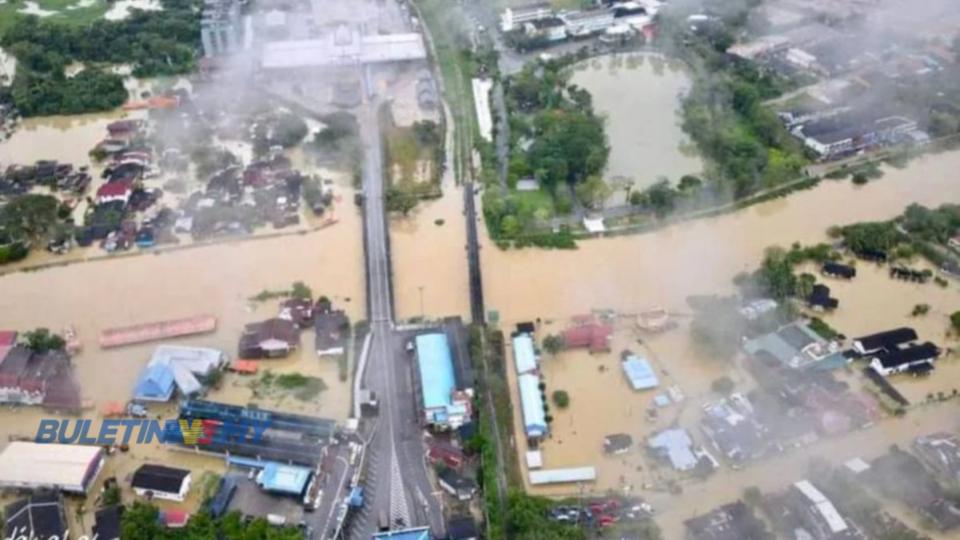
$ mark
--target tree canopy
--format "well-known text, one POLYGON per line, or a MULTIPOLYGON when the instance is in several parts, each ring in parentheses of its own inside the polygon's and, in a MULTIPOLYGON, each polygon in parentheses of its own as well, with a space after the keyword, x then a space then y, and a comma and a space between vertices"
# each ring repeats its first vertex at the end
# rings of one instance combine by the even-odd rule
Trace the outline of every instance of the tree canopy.
POLYGON ((222 538, 233 540, 303 540, 303 534, 294 527, 277 527, 269 524, 261 517, 246 524, 241 514, 236 511, 214 520, 207 512, 200 512, 192 515, 185 528, 173 530, 163 527, 158 521, 159 511, 155 506, 138 501, 124 511, 122 516, 120 537, 126 540, 171 540, 175 539, 198 540, 218 540, 222 538))

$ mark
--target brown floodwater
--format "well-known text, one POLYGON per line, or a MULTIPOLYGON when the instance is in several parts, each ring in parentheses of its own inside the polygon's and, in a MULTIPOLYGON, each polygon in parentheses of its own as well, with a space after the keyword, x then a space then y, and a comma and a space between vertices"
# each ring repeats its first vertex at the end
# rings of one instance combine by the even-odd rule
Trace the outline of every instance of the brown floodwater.
MULTIPOLYGON (((647 53, 618 54, 590 59, 574 66, 571 83, 586 89, 592 94, 595 110, 606 116, 606 130, 611 146, 609 161, 605 175, 609 179, 619 176, 632 178, 635 188, 641 189, 657 182, 661 175, 675 183, 683 174, 698 174, 703 167, 699 158, 681 150, 681 146, 689 140, 680 128, 678 110, 681 97, 689 91, 690 80, 681 63, 669 60, 660 55, 647 53)), ((623 203, 624 192, 612 194, 611 201, 623 203)))
POLYGON ((30 164, 41 159, 57 160, 62 163, 70 163, 77 167, 91 164, 88 152, 107 135, 106 125, 119 119, 133 117, 142 117, 143 111, 128 113, 118 109, 110 112, 67 116, 40 117, 24 119, 10 138, 0 143, 0 163, 5 167, 12 164, 30 164))
POLYGON ((396 318, 400 320, 418 317, 423 313, 431 317, 454 316, 469 318, 470 311, 466 251, 466 240, 462 188, 451 183, 444 186, 443 196, 437 200, 421 202, 408 218, 395 217, 390 220, 390 234, 396 318))
POLYGON ((731 278, 739 272, 754 270, 767 246, 788 246, 794 242, 814 243, 826 240, 826 231, 831 225, 892 218, 913 202, 929 205, 960 200, 960 187, 955 174, 960 168, 960 151, 917 158, 907 169, 885 168, 886 176, 865 186, 856 186, 848 181, 823 181, 818 187, 724 215, 676 224, 650 233, 582 241, 577 250, 499 250, 485 235, 481 239, 483 276, 487 309, 498 310, 504 321, 532 320, 538 317, 564 318, 595 308, 611 308, 628 314, 659 305, 675 311, 687 310, 685 300, 689 295, 722 293, 732 290, 731 278))
MULTIPOLYGON (((624 315, 662 306, 678 315, 679 328, 657 336, 636 335, 628 318, 619 319, 611 353, 602 356, 570 351, 542 361, 548 394, 561 388, 571 395, 571 407, 564 411, 551 406, 553 436, 542 445, 545 467, 597 466, 598 480, 589 490, 635 493, 653 500, 666 538, 682 538, 682 520, 739 497, 745 487, 754 485, 777 490, 802 477, 810 457, 847 458, 860 454, 874 456, 892 443, 906 444, 918 434, 957 427, 955 404, 920 408, 901 420, 884 420, 872 429, 817 444, 810 449, 753 465, 739 472, 723 468, 707 482, 686 485, 679 498, 648 489, 673 476, 637 450, 622 457, 606 457, 602 451, 602 436, 616 432, 630 433, 637 440, 674 423, 695 429, 701 403, 710 396, 709 383, 721 375, 730 375, 743 390, 751 387, 750 377, 693 345, 689 338, 687 296, 733 292, 732 279, 738 272, 754 270, 767 246, 823 242, 830 225, 892 218, 914 201, 929 206, 960 199, 954 171, 960 170, 960 152, 921 157, 904 170, 888 168, 883 178, 860 188, 847 181, 824 181, 819 187, 728 214, 674 225, 651 233, 584 241, 574 251, 499 250, 485 237, 482 261, 487 309, 498 311, 505 332, 517 322, 541 319, 539 337, 562 330, 571 316, 597 309, 612 309, 624 315), (618 357, 623 348, 641 352, 650 358, 661 379, 660 391, 675 383, 687 397, 684 403, 663 409, 655 421, 646 420, 645 412, 657 391, 635 392, 629 389, 619 368, 618 357)), ((826 320, 851 336, 910 323, 922 336, 947 346, 957 346, 945 336, 946 314, 960 308, 960 294, 955 280, 945 289, 932 284, 922 286, 890 281, 884 270, 861 264, 858 278, 846 284, 828 280, 842 306, 826 320), (913 305, 930 303, 931 313, 919 320, 909 316, 913 305)), ((925 396, 933 386, 953 388, 960 362, 945 358, 932 378, 922 381, 894 381, 912 396, 925 396)), ((550 495, 577 495, 575 486, 535 487, 532 492, 550 495)), ((514 444, 521 461, 525 445, 517 435, 514 444)), ((516 384, 511 370, 512 397, 516 401, 516 384)), ((515 433, 520 433, 520 419, 515 417, 515 433)))

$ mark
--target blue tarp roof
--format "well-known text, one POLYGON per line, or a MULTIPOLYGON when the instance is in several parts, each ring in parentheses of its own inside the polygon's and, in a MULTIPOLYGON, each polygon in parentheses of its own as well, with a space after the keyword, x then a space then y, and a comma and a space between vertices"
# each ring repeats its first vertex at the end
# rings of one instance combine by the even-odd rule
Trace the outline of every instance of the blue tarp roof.
POLYGON ((531 372, 537 369, 537 363, 533 340, 528 334, 522 334, 513 338, 513 343, 514 361, 518 375, 531 372))
POLYGON ((311 471, 307 468, 282 464, 274 462, 268 462, 257 476, 257 482, 264 490, 269 491, 297 495, 302 494, 306 487, 311 471))
POLYGON ((456 384, 450 349, 446 335, 441 333, 433 333, 416 336, 416 341, 418 364, 423 396, 424 409, 446 408, 451 404, 452 394, 456 384))
POLYGON ((174 377, 172 369, 166 365, 153 365, 147 367, 142 374, 135 387, 134 392, 134 398, 138 400, 157 401, 170 401, 174 390, 174 377))
POLYGON ((639 390, 655 388, 659 385, 659 381, 653 369, 648 360, 632 355, 622 362, 622 368, 629 382, 634 390, 639 390))

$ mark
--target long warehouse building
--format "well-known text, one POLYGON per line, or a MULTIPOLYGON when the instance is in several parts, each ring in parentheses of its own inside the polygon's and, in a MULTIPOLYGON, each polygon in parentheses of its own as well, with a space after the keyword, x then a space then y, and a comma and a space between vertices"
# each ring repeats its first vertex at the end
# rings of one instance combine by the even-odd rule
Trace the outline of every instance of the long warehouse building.
POLYGON ((80 494, 86 493, 94 482, 104 464, 104 453, 101 447, 70 444, 45 444, 22 441, 12 441, 0 454, 0 487, 20 489, 48 489, 80 494))

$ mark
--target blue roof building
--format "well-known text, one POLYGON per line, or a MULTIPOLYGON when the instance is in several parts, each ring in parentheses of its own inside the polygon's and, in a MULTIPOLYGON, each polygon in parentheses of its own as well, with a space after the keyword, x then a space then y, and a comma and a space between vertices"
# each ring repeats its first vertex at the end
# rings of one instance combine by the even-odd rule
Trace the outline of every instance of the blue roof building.
POLYGON ((470 404, 468 395, 466 398, 455 396, 457 388, 451 352, 446 335, 442 333, 430 333, 416 336, 416 343, 418 366, 422 398, 422 406, 425 422, 434 426, 454 429, 469 421, 470 413, 470 404))
POLYGON ((431 540, 430 530, 429 527, 416 527, 418 528, 413 528, 375 533, 372 537, 373 540, 431 540))
POLYGON ((518 377, 518 384, 521 401, 521 406, 524 424, 524 430, 528 438, 543 438, 548 432, 548 427, 546 423, 543 398, 539 386, 539 379, 536 375, 525 374, 518 377))
POLYGON ((532 337, 528 334, 520 334, 513 338, 513 345, 514 361, 517 373, 519 375, 536 371, 537 367, 537 358, 532 337))
POLYGON ((307 468, 282 464, 274 462, 268 462, 263 468, 257 476, 257 482, 265 491, 293 495, 302 495, 305 490, 312 471, 307 468))
POLYGON ((638 357, 634 355, 630 355, 622 363, 622 369, 629 382, 634 390, 642 390, 654 388, 659 385, 659 381, 652 367, 647 359, 638 357))
POLYGON ((175 388, 175 383, 173 371, 169 365, 149 365, 143 372, 135 387, 134 396, 135 400, 165 402, 170 400, 175 388))

